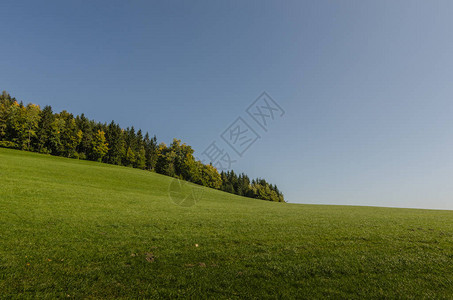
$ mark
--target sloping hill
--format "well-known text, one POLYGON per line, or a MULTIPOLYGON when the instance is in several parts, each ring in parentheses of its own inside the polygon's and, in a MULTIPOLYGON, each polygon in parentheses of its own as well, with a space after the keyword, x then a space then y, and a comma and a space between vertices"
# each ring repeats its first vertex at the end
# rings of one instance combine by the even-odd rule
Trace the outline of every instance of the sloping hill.
POLYGON ((131 298, 144 297, 165 298, 169 297, 254 298, 297 297, 323 298, 416 297, 453 298, 453 211, 440 211, 362 207, 299 205, 276 203, 240 197, 207 188, 195 187, 203 192, 196 205, 183 206, 175 204, 171 178, 141 170, 4 149, 0 149, 0 298, 13 297, 131 298))

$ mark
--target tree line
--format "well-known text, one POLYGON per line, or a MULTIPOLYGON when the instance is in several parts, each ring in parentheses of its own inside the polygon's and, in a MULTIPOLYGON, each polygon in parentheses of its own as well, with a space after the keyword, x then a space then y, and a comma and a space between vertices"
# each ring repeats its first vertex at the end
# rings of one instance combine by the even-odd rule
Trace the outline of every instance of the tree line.
POLYGON ((83 114, 75 116, 64 110, 59 113, 53 113, 51 106, 46 106, 42 109, 37 105, 30 103, 26 105, 12 97, 4 90, 0 97, 0 147, 11 148, 79 159, 89 160, 152 171, 161 174, 185 180, 208 187, 247 197, 279 202, 284 202, 283 195, 276 186, 261 178, 250 180, 246 174, 237 174, 232 171, 220 172, 210 164, 203 164, 193 156, 194 151, 192 147, 175 138, 169 146, 164 143, 158 143, 155 135, 151 137, 148 132, 144 133, 140 130, 135 130, 134 126, 124 129, 113 121, 108 124, 90 120, 83 114))

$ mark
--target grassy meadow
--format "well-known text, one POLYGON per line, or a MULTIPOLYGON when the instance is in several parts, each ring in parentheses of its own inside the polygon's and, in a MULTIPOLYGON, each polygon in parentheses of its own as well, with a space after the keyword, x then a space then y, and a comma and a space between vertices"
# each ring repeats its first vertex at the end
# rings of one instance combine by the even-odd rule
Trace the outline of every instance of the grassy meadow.
POLYGON ((453 299, 453 211, 341 206, 301 205, 268 202, 241 197, 202 187, 202 198, 193 206, 176 205, 169 197, 169 187, 173 179, 162 175, 135 169, 0 148, 0 298, 216 298, 246 298, 250 299, 285 298, 420 298, 453 299))

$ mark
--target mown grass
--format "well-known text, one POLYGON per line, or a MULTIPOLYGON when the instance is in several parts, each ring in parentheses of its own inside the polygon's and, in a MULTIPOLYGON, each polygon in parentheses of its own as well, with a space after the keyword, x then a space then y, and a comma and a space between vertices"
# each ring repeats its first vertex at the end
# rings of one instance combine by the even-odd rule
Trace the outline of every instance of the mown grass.
POLYGON ((193 207, 182 207, 174 204, 167 195, 171 178, 149 172, 128 168, 4 149, 0 149, 0 298, 114 298, 281 298, 453 298, 453 211, 443 211, 362 207, 282 204, 244 198, 204 188, 203 198, 193 207))

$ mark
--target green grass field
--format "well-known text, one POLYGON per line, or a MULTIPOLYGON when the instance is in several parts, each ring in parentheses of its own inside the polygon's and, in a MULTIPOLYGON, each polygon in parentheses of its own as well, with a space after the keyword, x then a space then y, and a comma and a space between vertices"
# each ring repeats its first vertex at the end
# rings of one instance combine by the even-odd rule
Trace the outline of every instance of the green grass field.
POLYGON ((453 298, 453 211, 442 211, 365 207, 304 205, 275 203, 245 198, 205 188, 202 199, 194 206, 185 207, 174 204, 167 194, 172 178, 141 170, 4 149, 0 149, 0 298, 170 298, 344 298, 453 298))

